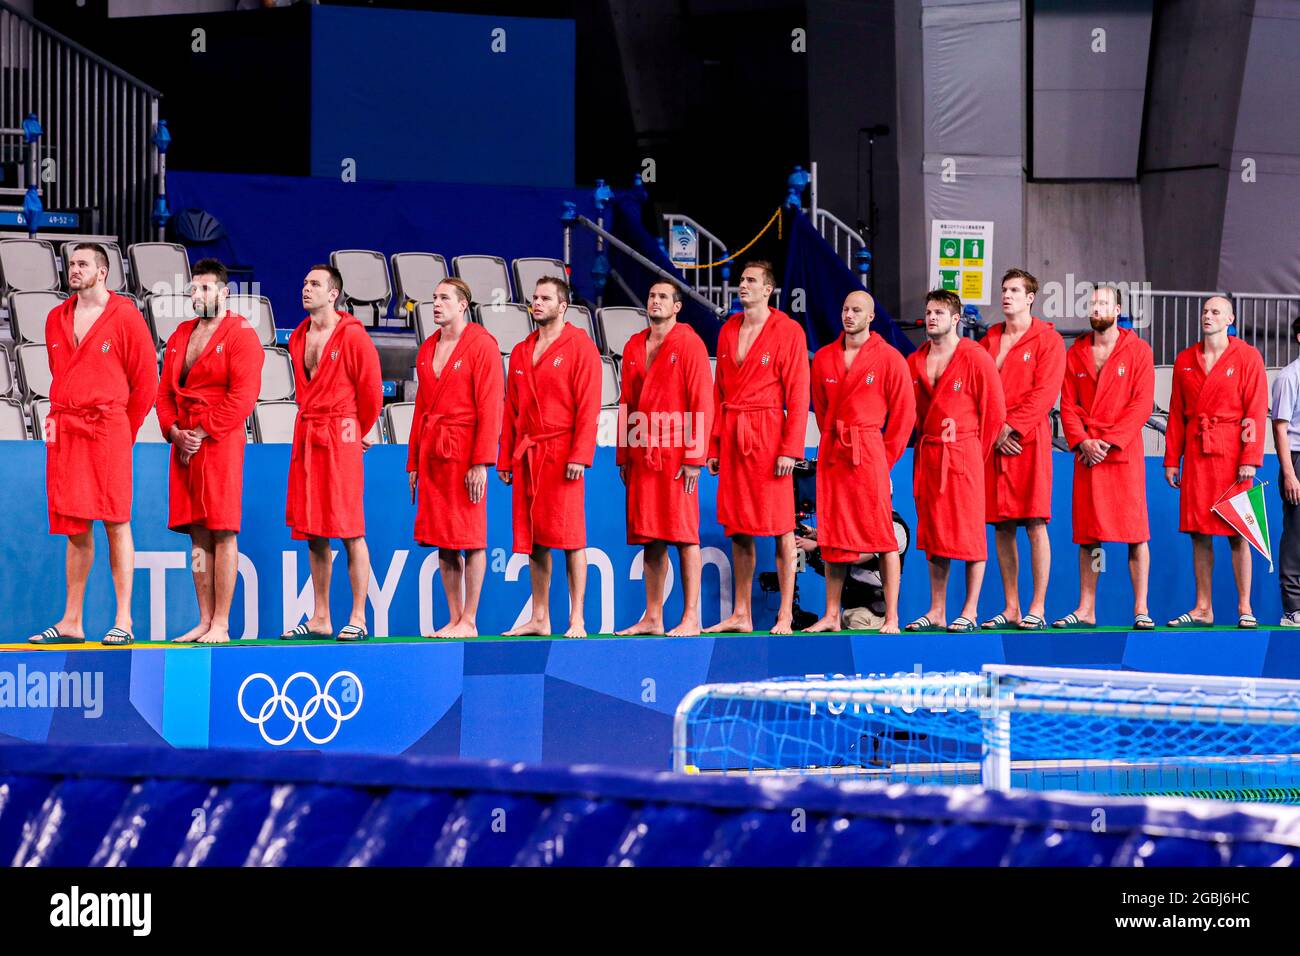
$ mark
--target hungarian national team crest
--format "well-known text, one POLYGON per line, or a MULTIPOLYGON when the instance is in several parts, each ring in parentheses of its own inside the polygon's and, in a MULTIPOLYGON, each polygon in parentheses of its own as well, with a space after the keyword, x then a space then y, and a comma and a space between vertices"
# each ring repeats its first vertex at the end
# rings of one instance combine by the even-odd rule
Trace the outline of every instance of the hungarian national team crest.
POLYGON ((869 386, 873 383, 874 379, 874 370, 867 372, 865 380, 865 384, 869 386))
POLYGON ((678 356, 675 352, 670 354, 669 359, 671 364, 677 364, 678 360, 678 356))
POLYGON ((1118 377, 1124 377, 1126 373, 1126 367, 1122 362, 1118 367, 1117 372, 1118 377))
POLYGON ((331 353, 331 360, 337 360, 339 354, 338 350, 333 350, 331 353))
POLYGON ((224 343, 219 343, 215 348, 215 353, 220 355, 223 351, 224 347, 224 343))
POLYGON ((962 385, 962 380, 958 377, 953 383, 952 387, 954 392, 960 392, 962 385))
POLYGON ((452 364, 452 370, 454 371, 458 370, 461 366, 462 360, 458 359, 452 364))
POLYGON ((1027 350, 1022 354, 1023 361, 1028 362, 1032 359, 1032 351, 1027 350))
POLYGON ((553 362, 553 367, 558 369, 561 365, 563 360, 563 355, 557 355, 553 362))
POLYGON ((770 364, 770 353, 765 353, 761 356, 760 363, 762 366, 766 366, 770 364))
POLYGON ((1228 377, 1232 376, 1234 372, 1234 367, 1229 366, 1226 371, 1225 375, 1228 377))
POLYGON ((111 343, 109 340, 105 340, 101 346, 101 350, 103 353, 107 353, 110 351, 111 343))

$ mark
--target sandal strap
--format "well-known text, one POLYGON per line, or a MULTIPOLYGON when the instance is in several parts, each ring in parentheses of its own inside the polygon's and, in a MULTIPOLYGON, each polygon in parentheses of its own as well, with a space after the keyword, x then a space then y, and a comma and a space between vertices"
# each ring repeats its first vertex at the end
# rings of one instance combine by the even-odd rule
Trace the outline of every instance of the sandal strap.
POLYGON ((343 627, 340 631, 340 635, 352 634, 364 635, 368 633, 364 627, 349 624, 343 627))
POLYGON ((309 633, 306 623, 301 623, 286 632, 286 635, 301 636, 309 633))
POLYGON ((914 631, 933 626, 933 624, 927 616, 923 616, 905 626, 905 630, 912 630, 914 631))

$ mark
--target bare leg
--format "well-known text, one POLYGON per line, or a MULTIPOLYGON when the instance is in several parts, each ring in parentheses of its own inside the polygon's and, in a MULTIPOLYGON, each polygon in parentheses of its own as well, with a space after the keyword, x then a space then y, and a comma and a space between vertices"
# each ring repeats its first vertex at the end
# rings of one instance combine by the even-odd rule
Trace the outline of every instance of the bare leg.
POLYGON ((473 549, 465 551, 464 566, 464 600, 460 607, 460 615, 458 619, 440 632, 440 636, 446 638, 465 638, 478 636, 476 616, 486 569, 486 549, 473 549))
POLYGON ((198 524, 190 526, 191 544, 191 566, 200 620, 196 626, 174 639, 173 643, 192 643, 203 637, 212 626, 214 607, 214 567, 215 559, 212 536, 208 529, 198 524))
POLYGON ((371 567, 367 543, 364 537, 343 540, 349 564, 349 575, 353 601, 349 624, 365 628, 366 622, 365 615, 368 585, 371 577, 371 567))
POLYGON ((1096 617, 1096 595, 1099 575, 1104 557, 1101 543, 1094 544, 1080 544, 1078 554, 1078 563, 1080 587, 1080 595, 1078 605, 1073 613, 1082 622, 1095 625, 1096 617))
POLYGON ((1139 614, 1149 614, 1148 603, 1150 552, 1149 544, 1144 542, 1129 545, 1129 563, 1130 573, 1134 594, 1134 606, 1135 616, 1139 614))
POLYGON ((667 576, 670 565, 666 541, 651 541, 644 545, 644 574, 646 598, 646 609, 639 621, 631 627, 616 632, 617 636, 628 636, 646 634, 664 634, 663 619, 663 609, 667 576))
POLYGON ((1051 555, 1051 546, 1046 522, 1041 519, 1033 519, 1026 522, 1026 530, 1031 552, 1031 566, 1033 582, 1033 592, 1029 613, 1043 619, 1046 609, 1045 604, 1050 575, 1051 555))
POLYGON ((79 534, 68 536, 65 559, 67 586, 64 616, 53 626, 65 637, 84 638, 83 615, 85 588, 94 560, 93 528, 79 534))
POLYGON ((1212 601, 1212 584, 1214 560, 1213 549, 1213 538, 1208 535, 1193 533, 1192 538, 1194 571, 1196 594, 1196 603, 1189 613, 1192 618, 1205 623, 1212 623, 1214 619, 1212 601))
POLYGON ((966 582, 966 601, 961 615, 972 621, 976 620, 978 602, 986 569, 987 561, 967 561, 965 574, 966 582))
MULTIPOLYGON (((1018 590, 1019 564, 1015 522, 1009 521, 995 524, 995 547, 1005 595, 1005 605, 1002 613, 1009 624, 1018 624, 1022 618, 1018 590)), ((968 575, 970 566, 968 562, 968 575)))
POLYGON ((585 548, 566 551, 566 566, 570 604, 570 613, 569 626, 564 635, 567 638, 585 638, 587 634, 584 622, 584 608, 587 561, 585 548))
POLYGON ((229 617, 238 570, 238 558, 237 535, 232 531, 212 531, 211 535, 213 546, 213 611, 211 625, 207 633, 198 640, 203 644, 229 643, 229 617))
POLYGON ((725 620, 704 630, 704 633, 749 632, 753 631, 752 618, 752 593, 753 581, 756 564, 756 549, 754 537, 738 534, 732 537, 734 595, 733 613, 725 620))
POLYGON ((879 555, 882 583, 885 600, 885 617, 879 632, 883 634, 895 634, 900 632, 898 608, 901 579, 901 558, 897 551, 889 551, 879 555))
POLYGON ((440 638, 448 637, 447 631, 459 623, 463 612, 462 595, 463 591, 464 561, 459 550, 439 548, 439 563, 443 586, 449 609, 448 624, 442 628, 436 628, 433 637, 440 638))
POLYGON ((944 557, 929 557, 928 565, 930 584, 931 604, 925 616, 934 625, 942 628, 947 625, 946 612, 946 595, 951 566, 951 559, 944 557))
POLYGON ((104 522, 108 540, 110 561, 116 601, 115 627, 132 634, 131 594, 135 567, 135 552, 130 522, 114 523, 104 522))
POLYGON ((668 636, 696 636, 700 634, 700 615, 699 610, 702 568, 701 552, 698 544, 679 544, 678 549, 684 600, 683 616, 678 626, 668 632, 668 636))
POLYGON ((793 606, 797 557, 797 548, 793 531, 780 535, 776 539, 776 561, 780 592, 780 603, 777 619, 769 633, 776 635, 784 635, 793 633, 793 606))
POLYGON ((842 631, 842 594, 845 581, 850 567, 850 563, 826 561, 826 609, 824 615, 816 622, 803 629, 804 633, 842 631))
POLYGON ((529 562, 530 582, 532 594, 532 616, 529 621, 506 632, 503 636, 518 636, 551 635, 551 628, 549 614, 549 597, 552 565, 550 549, 539 546, 534 546, 529 562))
POLYGON ((1252 559, 1251 548, 1245 537, 1235 536, 1230 539, 1231 557, 1238 594, 1238 617, 1252 613, 1250 596, 1252 577, 1252 559))
POLYGON ((332 633, 332 628, 329 597, 332 573, 330 540, 325 538, 310 538, 309 543, 309 558, 314 598, 314 610, 307 622, 308 630, 317 633, 332 633))

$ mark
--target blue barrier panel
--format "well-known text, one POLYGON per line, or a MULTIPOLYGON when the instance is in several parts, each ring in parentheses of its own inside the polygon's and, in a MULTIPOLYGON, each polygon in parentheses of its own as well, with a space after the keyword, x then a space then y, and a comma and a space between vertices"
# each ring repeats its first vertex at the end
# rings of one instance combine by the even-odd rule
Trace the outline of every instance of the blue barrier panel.
POLYGON ((1300 811, 1194 801, 1063 797, 849 783, 836 785, 805 779, 715 779, 583 768, 547 769, 500 764, 287 754, 197 753, 130 748, 6 747, 0 751, 0 864, 20 866, 331 866, 336 865, 523 866, 856 866, 879 865, 953 866, 1290 866, 1300 845, 1300 811))

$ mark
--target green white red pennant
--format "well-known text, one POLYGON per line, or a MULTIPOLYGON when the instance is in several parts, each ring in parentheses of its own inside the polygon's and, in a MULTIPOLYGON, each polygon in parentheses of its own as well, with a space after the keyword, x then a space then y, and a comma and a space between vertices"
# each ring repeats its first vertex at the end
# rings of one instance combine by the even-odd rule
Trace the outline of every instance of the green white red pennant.
POLYGON ((1251 545, 1268 559, 1271 572, 1273 564, 1264 493, 1265 483, 1258 483, 1247 489, 1234 493, 1231 488, 1211 509, 1244 537, 1251 545))

